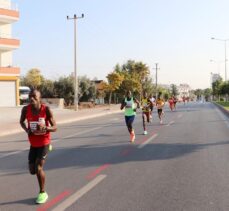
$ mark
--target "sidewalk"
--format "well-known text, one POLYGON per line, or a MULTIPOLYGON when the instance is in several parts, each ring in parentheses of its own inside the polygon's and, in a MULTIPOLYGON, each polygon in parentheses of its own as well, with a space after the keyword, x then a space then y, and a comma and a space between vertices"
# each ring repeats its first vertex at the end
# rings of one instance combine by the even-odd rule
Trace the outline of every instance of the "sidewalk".
MULTIPOLYGON (((67 109, 51 108, 52 111, 54 115, 54 117, 57 123, 57 125, 62 124, 93 118, 110 114, 124 112, 120 110, 120 106, 119 104, 117 105, 106 106, 95 108, 84 109, 77 111, 67 109)), ((23 132, 23 130, 20 125, 19 123, 21 112, 22 106, 18 107, 0 107, 0 137, 12 134, 23 132)))

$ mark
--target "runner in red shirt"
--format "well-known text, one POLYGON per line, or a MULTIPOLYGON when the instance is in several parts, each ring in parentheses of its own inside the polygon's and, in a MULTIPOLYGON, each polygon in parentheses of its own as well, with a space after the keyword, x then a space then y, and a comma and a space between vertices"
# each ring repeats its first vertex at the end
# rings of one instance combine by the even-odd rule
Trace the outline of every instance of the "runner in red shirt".
POLYGON ((43 169, 48 152, 50 147, 51 147, 50 142, 50 132, 54 132, 57 130, 56 123, 53 117, 53 115, 49 107, 41 103, 41 93, 37 90, 32 90, 29 95, 30 104, 22 108, 20 120, 21 127, 25 130, 28 135, 28 137, 30 144, 30 149, 28 158, 29 160, 29 170, 32 175, 37 175, 37 177, 40 189, 40 192, 36 200, 36 203, 41 204, 46 202, 48 198, 48 194, 45 191, 45 173, 43 169), (26 121, 27 119, 27 125, 26 121))
POLYGON ((172 112, 174 109, 174 101, 172 97, 170 97, 168 103, 169 101, 169 106, 172 112))

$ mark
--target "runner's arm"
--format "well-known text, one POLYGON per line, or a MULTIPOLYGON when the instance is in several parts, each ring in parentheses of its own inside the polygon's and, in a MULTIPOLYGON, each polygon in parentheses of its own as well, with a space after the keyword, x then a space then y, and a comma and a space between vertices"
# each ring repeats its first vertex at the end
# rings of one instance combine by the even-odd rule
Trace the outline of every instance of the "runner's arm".
POLYGON ((149 107, 153 105, 153 104, 150 99, 147 99, 147 103, 149 107))
POLYGON ((26 118, 27 106, 24 106, 22 109, 20 119, 20 124, 21 126, 28 135, 30 135, 32 133, 30 129, 28 128, 27 127, 25 122, 26 118))
POLYGON ((137 104, 137 108, 140 108, 140 104, 138 100, 135 98, 134 97, 134 102, 137 104))
POLYGON ((125 99, 124 99, 121 104, 120 110, 121 108, 121 110, 126 106, 125 99))
POLYGON ((50 108, 47 106, 46 108, 46 112, 48 120, 51 126, 46 126, 46 131, 50 132, 54 132, 58 129, 57 128, 56 122, 53 116, 53 114, 50 108))

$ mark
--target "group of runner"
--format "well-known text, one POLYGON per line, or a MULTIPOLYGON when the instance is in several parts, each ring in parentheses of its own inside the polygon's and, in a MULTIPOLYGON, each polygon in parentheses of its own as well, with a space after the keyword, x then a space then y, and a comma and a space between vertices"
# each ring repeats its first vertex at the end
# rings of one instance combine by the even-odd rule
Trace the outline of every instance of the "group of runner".
MULTIPOLYGON (((30 91, 29 97, 30 103, 22 108, 20 120, 21 127, 24 129, 28 136, 28 139, 30 143, 30 148, 28 158, 29 169, 31 174, 37 176, 37 178, 40 190, 38 195, 36 199, 36 203, 41 204, 45 203, 48 199, 48 195, 45 189, 45 173, 43 168, 48 154, 48 152, 52 150, 50 132, 54 132, 58 129, 52 112, 49 107, 41 103, 41 93, 35 89, 30 91)), ((132 95, 131 91, 127 91, 125 98, 121 104, 121 110, 125 108, 125 120, 130 136, 130 141, 133 143, 135 139, 135 133, 133 128, 133 124, 136 114, 136 110, 142 108, 143 134, 147 136, 146 121, 148 124, 151 120, 154 107, 158 108, 157 109, 158 115, 161 125, 162 123, 162 117, 164 113, 163 110, 165 103, 162 97, 161 93, 159 93, 157 98, 144 92, 142 100, 140 102, 135 98, 132 95)), ((173 98, 173 106, 176 106, 176 102, 173 98)))
POLYGON ((152 116, 153 111, 154 107, 157 107, 158 117, 160 121, 160 124, 162 124, 162 118, 164 113, 163 110, 165 103, 165 102, 162 97, 162 93, 159 92, 158 97, 150 95, 148 96, 147 92, 144 92, 143 95, 141 102, 140 102, 135 98, 132 95, 131 91, 127 91, 125 98, 121 104, 120 110, 121 108, 121 110, 125 108, 125 120, 130 136, 130 142, 133 143, 135 139, 135 133, 132 125, 133 125, 134 120, 136 115, 136 109, 141 107, 142 111, 143 130, 143 134, 147 136, 146 122, 149 123, 151 122, 152 116))

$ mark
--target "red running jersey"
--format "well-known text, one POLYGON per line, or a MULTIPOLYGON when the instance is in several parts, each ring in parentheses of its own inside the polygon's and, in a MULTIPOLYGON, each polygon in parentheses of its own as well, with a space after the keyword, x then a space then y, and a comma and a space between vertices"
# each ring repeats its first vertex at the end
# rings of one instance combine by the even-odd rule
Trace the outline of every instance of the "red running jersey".
MULTIPOLYGON (((46 111, 46 107, 43 103, 41 106, 40 111, 38 115, 33 115, 32 112, 32 106, 29 104, 27 107, 26 120, 27 118, 28 127, 32 132, 37 130, 37 124, 40 122, 44 122, 46 126, 49 126, 49 123, 47 119, 46 111)), ((29 135, 29 140, 32 147, 42 147, 46 145, 50 144, 50 132, 45 132, 47 133, 37 135, 33 134, 29 135)))

